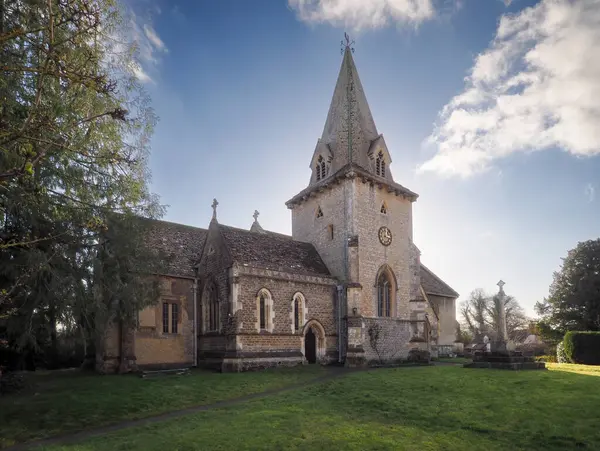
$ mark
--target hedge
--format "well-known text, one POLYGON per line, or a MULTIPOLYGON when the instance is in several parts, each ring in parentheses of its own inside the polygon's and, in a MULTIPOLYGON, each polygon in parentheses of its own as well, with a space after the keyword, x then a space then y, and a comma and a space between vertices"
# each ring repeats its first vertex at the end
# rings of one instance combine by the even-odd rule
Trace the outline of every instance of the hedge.
POLYGON ((564 345, 564 351, 569 361, 573 363, 593 365, 600 365, 600 332, 584 331, 570 331, 565 334, 563 341, 564 345))

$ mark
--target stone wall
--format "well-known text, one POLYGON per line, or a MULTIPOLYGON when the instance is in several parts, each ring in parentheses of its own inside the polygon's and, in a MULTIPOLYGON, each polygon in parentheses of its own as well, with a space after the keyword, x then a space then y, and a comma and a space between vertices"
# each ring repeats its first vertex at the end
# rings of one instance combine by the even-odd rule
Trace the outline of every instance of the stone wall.
POLYGON ((383 265, 387 265, 392 269, 397 283, 396 292, 396 301, 393 312, 394 317, 409 318, 409 302, 414 283, 411 271, 412 205, 410 201, 390 193, 384 188, 380 188, 370 183, 363 183, 361 179, 355 178, 352 183, 354 204, 352 210, 352 220, 353 228, 350 232, 358 237, 359 261, 359 281, 363 287, 361 299, 360 313, 364 316, 375 316, 377 311, 377 301, 376 280, 378 272, 383 265), (388 227, 392 233, 392 243, 388 246, 384 246, 379 242, 378 229, 384 225, 388 227), (384 201, 387 207, 387 214, 382 214, 380 210, 384 201))
POLYGON ((273 353, 283 356, 302 356, 305 326, 310 323, 316 323, 322 327, 323 351, 330 356, 334 356, 337 350, 336 295, 336 287, 334 279, 318 278, 248 268, 238 279, 236 323, 237 327, 236 350, 245 353, 258 353, 262 356, 273 353), (258 319, 257 296, 262 289, 267 289, 272 298, 273 316, 273 327, 270 332, 257 330, 258 319), (300 293, 304 301, 302 320, 298 331, 294 330, 293 305, 294 295, 300 293))
POLYGON ((194 362, 194 311, 193 280, 188 279, 162 276, 161 281, 161 296, 157 304, 140 313, 144 320, 135 332, 135 352, 137 365, 142 368, 176 366, 191 366, 194 362), (176 304, 178 308, 177 333, 163 333, 163 318, 162 313, 163 303, 176 304), (151 320, 152 316, 149 312, 154 313, 154 324, 151 320))
POLYGON ((335 280, 328 278, 307 276, 233 265, 231 270, 233 315, 231 328, 232 344, 224 355, 223 370, 230 371, 237 371, 283 365, 294 365, 304 362, 304 334, 307 328, 312 325, 318 336, 319 362, 328 362, 337 359, 337 325, 335 319, 336 306, 335 287, 335 280), (262 290, 267 290, 271 300, 271 315, 272 326, 267 330, 260 330, 258 326, 259 315, 257 297, 262 290), (302 318, 297 331, 294 327, 293 300, 296 295, 303 299, 302 318))
MULTIPOLYGON (((359 309, 360 313, 366 316, 376 315, 376 279, 378 272, 383 265, 389 265, 397 281, 396 300, 394 308, 394 316, 408 318, 410 310, 408 302, 418 289, 417 265, 418 251, 412 248, 412 203, 408 200, 372 183, 363 181, 360 177, 350 177, 340 182, 334 182, 331 186, 292 208, 292 228, 294 238, 312 243, 315 247, 334 276, 343 281, 358 283, 362 286, 359 309), (391 230, 393 237, 392 244, 386 247, 379 242, 378 233, 379 228, 385 225, 391 230), (387 214, 381 213, 381 206, 385 202, 387 209, 387 214), (323 217, 317 218, 316 212, 320 206, 323 217), (329 225, 333 226, 334 235, 332 240, 329 225), (351 244, 349 249, 346 236, 351 244)), ((349 310, 355 305, 349 305, 349 310)))
POLYGON ((121 346, 120 328, 118 322, 113 322, 108 326, 105 337, 103 355, 98 358, 98 370, 102 372, 112 372, 120 370, 124 372, 151 367, 180 366, 189 366, 193 364, 194 360, 193 280, 167 276, 159 276, 161 284, 161 293, 158 302, 138 313, 138 326, 131 328, 124 327, 121 346), (162 309, 163 302, 178 305, 177 333, 163 333, 163 324, 162 309), (120 354, 121 347, 123 351, 123 361, 120 354))
POLYGON ((345 280, 346 274, 345 244, 346 230, 346 207, 343 200, 350 198, 350 186, 348 182, 331 184, 331 187, 315 196, 309 198, 304 202, 295 206, 292 211, 292 234, 293 238, 300 241, 309 242, 313 244, 332 275, 340 280, 345 280), (317 218, 317 210, 320 206, 323 217, 317 218), (333 229, 333 237, 332 239, 330 225, 333 229))
POLYGON ((419 323, 395 318, 363 318, 363 346, 365 358, 368 365, 387 364, 406 360, 410 350, 414 349, 427 350, 427 342, 423 341, 414 341, 414 337, 418 335, 419 323))
POLYGON ((438 339, 437 341, 439 346, 454 346, 454 342, 456 339, 456 312, 455 299, 447 297, 443 297, 434 295, 428 295, 429 299, 436 304, 439 313, 438 330, 438 339))

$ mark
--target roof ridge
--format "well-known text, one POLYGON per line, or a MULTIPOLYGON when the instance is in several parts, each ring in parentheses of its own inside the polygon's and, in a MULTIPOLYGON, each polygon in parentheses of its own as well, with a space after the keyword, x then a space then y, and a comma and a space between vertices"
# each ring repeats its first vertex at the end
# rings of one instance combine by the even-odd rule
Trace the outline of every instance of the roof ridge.
POLYGON ((160 219, 146 218, 141 218, 144 220, 151 221, 149 222, 168 224, 180 226, 193 229, 205 231, 208 231, 208 229, 191 225, 170 221, 168 221, 160 219))
POLYGON ((248 233, 254 235, 261 236, 273 236, 291 240, 302 243, 305 241, 296 240, 290 235, 283 234, 264 229, 267 234, 258 234, 250 230, 224 224, 219 224, 220 227, 231 229, 235 231, 239 231, 248 233))

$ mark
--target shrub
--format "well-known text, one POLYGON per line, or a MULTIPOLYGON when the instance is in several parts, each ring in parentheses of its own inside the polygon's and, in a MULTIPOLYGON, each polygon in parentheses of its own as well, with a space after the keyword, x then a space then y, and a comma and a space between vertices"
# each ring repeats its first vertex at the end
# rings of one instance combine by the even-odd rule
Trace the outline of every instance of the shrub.
POLYGON ((557 345, 556 350, 556 358, 558 363, 569 363, 569 361, 566 354, 564 350, 564 342, 561 342, 557 345))
POLYGON ((0 394, 5 394, 14 393, 18 392, 22 390, 26 387, 26 383, 24 375, 19 373, 11 372, 6 372, 2 373, 0 368, 0 394))
POLYGON ((600 365, 600 332, 584 331, 568 331, 563 340, 565 353, 568 361, 579 364, 600 365))
POLYGON ((410 362, 429 362, 430 360, 430 355, 429 351, 416 349, 411 349, 408 354, 408 356, 407 360, 410 362))
POLYGON ((557 363, 557 356, 553 355, 541 355, 536 358, 536 362, 537 361, 552 363, 557 363))

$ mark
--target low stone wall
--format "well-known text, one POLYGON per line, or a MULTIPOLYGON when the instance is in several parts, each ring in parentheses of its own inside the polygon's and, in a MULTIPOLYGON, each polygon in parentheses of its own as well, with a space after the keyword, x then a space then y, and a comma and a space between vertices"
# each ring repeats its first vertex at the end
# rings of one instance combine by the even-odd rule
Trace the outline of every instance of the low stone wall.
POLYGON ((384 365, 408 360, 410 350, 416 350, 427 351, 427 343, 424 337, 419 334, 421 322, 394 318, 363 318, 364 329, 364 339, 363 346, 366 361, 368 365, 384 365))

